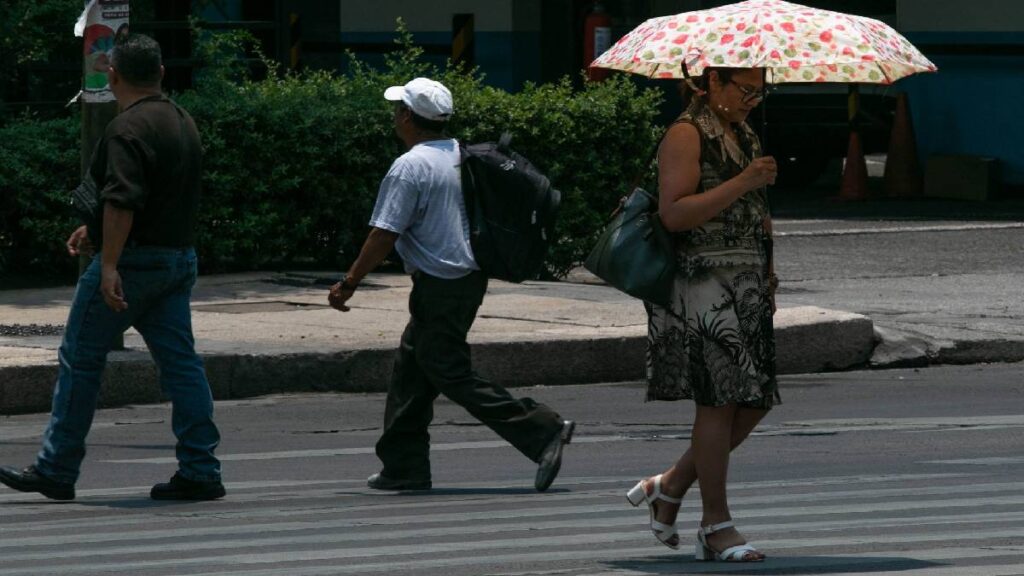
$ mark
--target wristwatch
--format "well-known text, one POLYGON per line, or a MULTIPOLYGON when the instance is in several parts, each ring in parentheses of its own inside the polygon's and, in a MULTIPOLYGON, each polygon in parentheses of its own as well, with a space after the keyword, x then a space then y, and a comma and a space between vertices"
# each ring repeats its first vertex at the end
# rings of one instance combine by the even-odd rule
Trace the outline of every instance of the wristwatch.
POLYGON ((358 282, 352 282, 346 274, 342 279, 340 283, 342 289, 351 291, 355 291, 358 286, 358 282))

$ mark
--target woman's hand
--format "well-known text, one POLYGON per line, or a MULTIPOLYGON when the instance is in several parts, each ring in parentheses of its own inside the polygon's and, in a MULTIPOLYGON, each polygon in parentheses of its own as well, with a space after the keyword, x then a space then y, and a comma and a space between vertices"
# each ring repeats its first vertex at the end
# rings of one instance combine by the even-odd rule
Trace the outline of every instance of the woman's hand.
POLYGON ((748 190, 755 190, 767 185, 774 184, 777 176, 777 164, 773 157, 767 156, 756 158, 741 172, 738 178, 742 179, 748 190))

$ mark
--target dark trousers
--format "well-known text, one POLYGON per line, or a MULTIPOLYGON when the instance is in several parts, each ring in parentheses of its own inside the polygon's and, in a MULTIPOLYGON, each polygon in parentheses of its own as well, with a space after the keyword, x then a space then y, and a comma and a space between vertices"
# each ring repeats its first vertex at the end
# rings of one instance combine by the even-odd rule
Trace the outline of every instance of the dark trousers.
POLYGON ((433 417, 433 402, 439 393, 458 404, 533 461, 538 460, 544 448, 560 430, 563 419, 551 409, 528 398, 515 399, 502 387, 481 378, 473 372, 467 336, 487 288, 487 277, 478 271, 462 278, 447 280, 416 272, 409 302, 411 318, 403 334, 393 370, 388 393, 383 434, 376 445, 376 452, 383 464, 382 474, 391 478, 430 479, 428 427, 433 417))

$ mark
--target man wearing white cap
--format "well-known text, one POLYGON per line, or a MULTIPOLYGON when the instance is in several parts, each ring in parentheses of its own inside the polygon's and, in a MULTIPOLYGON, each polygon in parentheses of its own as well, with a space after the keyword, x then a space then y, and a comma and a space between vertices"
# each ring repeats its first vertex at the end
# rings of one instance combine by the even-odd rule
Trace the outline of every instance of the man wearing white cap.
POLYGON ((547 490, 560 469, 563 445, 569 442, 575 425, 544 405, 527 398, 515 399, 503 388, 480 378, 472 371, 467 336, 486 291, 488 279, 475 262, 470 243, 469 225, 462 193, 459 142, 444 135, 453 110, 452 95, 444 85, 430 79, 417 78, 402 86, 388 87, 383 96, 395 103, 394 122, 396 133, 409 150, 393 163, 381 184, 370 224, 372 229, 360 253, 343 280, 330 288, 329 303, 342 312, 363 278, 396 248, 414 282, 409 302, 411 318, 403 334, 389 386, 383 433, 375 448, 384 468, 367 480, 371 488, 389 490, 421 490, 431 488, 428 427, 433 417, 432 401, 441 393, 460 405, 539 465, 535 480, 536 490, 547 490))

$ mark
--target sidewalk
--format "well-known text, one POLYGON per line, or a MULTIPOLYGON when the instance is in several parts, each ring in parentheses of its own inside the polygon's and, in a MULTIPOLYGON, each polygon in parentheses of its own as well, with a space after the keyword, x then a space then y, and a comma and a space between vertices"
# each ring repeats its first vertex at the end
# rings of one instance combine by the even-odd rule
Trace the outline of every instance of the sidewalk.
MULTIPOLYGON (((408 317, 406 305, 411 282, 404 274, 375 274, 368 277, 352 301, 353 311, 343 314, 326 306, 327 289, 332 279, 324 273, 250 273, 201 277, 193 296, 193 320, 197 350, 204 356, 211 385, 218 400, 281 392, 316 391, 370 392, 386 390, 393 355, 408 317)), ((470 337, 476 369, 487 378, 506 386, 573 384, 643 379, 647 314, 640 303, 582 274, 573 277, 574 282, 529 282, 516 285, 493 280, 470 337)), ((47 411, 57 370, 57 348, 73 291, 71 287, 0 291, 0 414, 47 411)), ((808 306, 781 308, 775 319, 779 373, 811 373, 866 365, 876 344, 872 323, 866 316, 808 306)), ((101 402, 106 406, 161 401, 156 372, 140 336, 132 329, 125 336, 126 351, 110 354, 101 402)))

